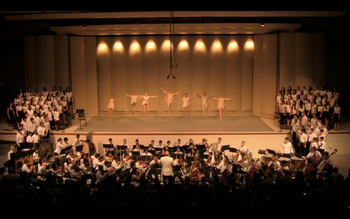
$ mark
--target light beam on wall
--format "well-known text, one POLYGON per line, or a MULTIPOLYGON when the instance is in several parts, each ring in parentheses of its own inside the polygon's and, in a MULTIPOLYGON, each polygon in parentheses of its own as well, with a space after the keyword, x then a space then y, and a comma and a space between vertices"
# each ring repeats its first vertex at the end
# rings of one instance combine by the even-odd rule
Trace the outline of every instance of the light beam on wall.
POLYGON ((211 47, 211 50, 214 54, 215 53, 223 52, 223 48, 221 42, 217 39, 215 40, 214 40, 211 47))
POLYGON ((171 40, 167 39, 165 40, 164 40, 161 46, 161 51, 164 52, 169 52, 170 48, 170 41, 171 40))
POLYGON ((113 51, 116 52, 122 52, 120 53, 124 52, 124 47, 121 41, 119 40, 118 40, 114 43, 113 47, 113 51))
POLYGON ((97 54, 101 55, 103 54, 107 54, 109 53, 109 49, 107 44, 105 43, 107 42, 101 41, 98 45, 97 50, 97 54))
POLYGON ((228 53, 232 52, 236 52, 239 51, 239 47, 237 41, 233 39, 231 40, 230 40, 229 44, 228 42, 227 51, 228 53))
POLYGON ((130 45, 129 51, 131 55, 132 53, 132 55, 140 52, 141 52, 141 47, 138 41, 137 40, 133 40, 131 44, 130 45))
POLYGON ((154 41, 153 40, 149 40, 146 44, 145 49, 146 52, 152 52, 156 51, 157 47, 154 41))
POLYGON ((194 50, 198 52, 204 52, 206 51, 206 47, 202 39, 198 39, 196 43, 195 42, 194 50))
POLYGON ((189 45, 187 41, 188 40, 182 39, 179 44, 178 46, 178 50, 180 51, 187 50, 189 49, 189 45))
POLYGON ((244 47, 244 49, 247 50, 254 50, 254 44, 253 40, 249 39, 245 42, 244 47))

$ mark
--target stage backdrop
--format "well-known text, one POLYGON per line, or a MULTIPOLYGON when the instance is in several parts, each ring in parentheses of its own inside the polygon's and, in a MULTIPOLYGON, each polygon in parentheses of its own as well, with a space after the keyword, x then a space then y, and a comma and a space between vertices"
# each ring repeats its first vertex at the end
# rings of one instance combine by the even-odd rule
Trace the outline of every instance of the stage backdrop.
MULTIPOLYGON (((133 90, 138 94, 158 95, 158 98, 150 99, 149 111, 164 113, 167 109, 164 99, 165 94, 159 89, 182 91, 190 96, 197 97, 190 100, 191 110, 202 111, 201 100, 196 96, 206 91, 208 95, 230 97, 234 99, 226 102, 226 111, 244 111, 256 116, 272 118, 277 91, 283 86, 311 86, 324 84, 324 67, 325 48, 324 35, 311 33, 285 33, 281 34, 251 35, 231 35, 175 36, 170 43, 170 36, 116 36, 94 37, 60 36, 47 36, 25 37, 25 83, 27 88, 46 87, 50 90, 54 86, 71 87, 75 98, 75 109, 85 109, 87 116, 108 115, 107 99, 112 93, 115 98, 124 98, 119 101, 115 101, 115 113, 131 113, 130 98, 124 94, 131 94, 133 90), (172 72, 176 79, 167 77, 172 72), (171 62, 174 66, 171 72, 171 62)), ((182 111, 181 93, 175 97, 172 110, 177 111, 182 111)), ((209 110, 217 111, 217 100, 209 100, 209 110)), ((141 99, 134 109, 142 111, 141 99)))

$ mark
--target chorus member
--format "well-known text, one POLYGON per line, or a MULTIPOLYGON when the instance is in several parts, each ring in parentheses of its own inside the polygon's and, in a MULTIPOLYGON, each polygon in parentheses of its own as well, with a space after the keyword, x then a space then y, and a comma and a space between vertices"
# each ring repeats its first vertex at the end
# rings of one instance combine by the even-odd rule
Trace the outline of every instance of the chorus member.
POLYGON ((33 132, 28 132, 28 135, 26 137, 26 148, 32 149, 33 147, 34 149, 34 143, 33 132))
POLYGON ((195 97, 191 96, 187 96, 189 95, 187 93, 183 93, 182 91, 182 102, 183 102, 182 106, 184 110, 185 116, 189 116, 190 107, 189 100, 195 97))
POLYGON ((143 112, 145 116, 146 112, 149 112, 149 99, 151 98, 155 98, 159 97, 156 95, 150 96, 152 95, 148 95, 147 91, 145 94, 140 97, 144 100, 142 102, 143 108, 143 112))
POLYGON ((217 108, 219 109, 220 119, 221 121, 222 119, 222 112, 225 108, 225 101, 227 100, 231 100, 234 98, 227 98, 222 96, 222 94, 220 94, 219 97, 213 97, 213 99, 218 101, 218 105, 217 108))
POLYGON ((169 151, 165 151, 165 156, 161 157, 159 161, 161 165, 161 173, 163 177, 163 182, 170 181, 172 180, 173 174, 173 168, 176 164, 176 163, 172 157, 170 156, 169 151))
POLYGON ((25 143, 26 145, 25 139, 26 141, 26 137, 24 133, 23 129, 19 128, 17 131, 16 138, 16 142, 18 151, 26 148, 26 146, 25 143))
POLYGON ((34 148, 39 148, 40 144, 40 137, 38 133, 37 129, 36 129, 33 134, 33 140, 34 148))
POLYGON ((327 144, 323 136, 320 136, 319 139, 318 143, 319 147, 318 149, 322 155, 327 149, 327 144))
POLYGON ((134 115, 135 113, 134 108, 137 102, 137 100, 142 98, 142 96, 140 95, 136 95, 135 91, 132 91, 132 94, 125 94, 126 96, 131 98, 131 102, 130 102, 133 114, 134 115))
POLYGON ((55 129, 57 131, 59 130, 60 120, 60 113, 57 107, 55 107, 53 113, 53 117, 55 129))
POLYGON ((11 132, 14 131, 14 126, 16 122, 16 118, 15 109, 12 102, 10 102, 7 108, 7 123, 9 127, 9 129, 11 132))
POLYGON ((167 101, 168 113, 170 118, 171 118, 170 109, 172 105, 175 95, 179 94, 182 91, 175 92, 174 94, 170 88, 168 92, 166 91, 162 88, 159 88, 166 94, 165 99, 166 103, 167 101))
POLYGON ((31 132, 33 133, 37 128, 37 127, 35 123, 33 116, 31 119, 30 117, 30 120, 27 124, 27 129, 28 133, 31 132))
POLYGON ((205 112, 208 110, 208 98, 212 98, 215 96, 207 96, 206 92, 204 90, 202 95, 197 94, 198 97, 201 98, 202 106, 203 117, 207 117, 206 116, 205 112))
POLYGON ((334 124, 334 131, 339 131, 339 127, 341 115, 341 107, 339 105, 338 101, 336 101, 334 108, 332 117, 330 118, 333 120, 334 124))
POLYGON ((109 101, 108 106, 107 106, 109 110, 109 116, 111 116, 115 107, 114 101, 122 100, 122 98, 114 98, 113 94, 110 94, 110 97, 106 99, 102 99, 105 100, 109 101))
POLYGON ((306 156, 307 154, 307 145, 308 137, 306 133, 305 134, 305 129, 302 128, 301 131, 301 133, 299 137, 298 144, 298 152, 301 153, 302 156, 306 156))
POLYGON ((287 100, 286 102, 286 106, 285 110, 286 108, 286 114, 287 124, 289 127, 291 122, 292 116, 292 108, 290 100, 287 100))
POLYGON ((48 133, 45 126, 44 121, 41 121, 40 125, 37 129, 37 132, 41 140, 48 139, 48 133))

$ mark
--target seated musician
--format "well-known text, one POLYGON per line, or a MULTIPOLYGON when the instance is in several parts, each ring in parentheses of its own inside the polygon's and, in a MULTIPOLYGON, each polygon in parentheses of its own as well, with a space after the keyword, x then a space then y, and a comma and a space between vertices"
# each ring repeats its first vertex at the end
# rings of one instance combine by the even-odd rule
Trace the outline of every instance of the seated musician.
POLYGON ((323 158, 321 153, 317 150, 316 146, 312 146, 310 151, 307 155, 306 157, 308 161, 308 163, 312 164, 314 168, 315 170, 317 166, 322 159, 323 158))
POLYGON ((153 156, 153 159, 150 161, 149 166, 149 170, 146 176, 147 179, 150 180, 154 178, 158 178, 158 175, 161 174, 161 168, 158 156, 153 156))
POLYGON ((238 149, 243 157, 249 152, 249 151, 245 143, 245 141, 242 141, 240 147, 238 149))
POLYGON ((280 171, 281 169, 281 165, 279 161, 278 162, 276 154, 273 154, 271 158, 271 160, 268 164, 268 166, 267 166, 269 171, 273 173, 276 172, 280 171))
POLYGON ((140 159, 140 156, 137 161, 134 164, 133 168, 131 175, 131 180, 139 181, 141 177, 146 177, 146 173, 149 167, 148 163, 147 162, 140 159))
POLYGON ((232 158, 231 162, 234 164, 238 165, 242 165, 243 159, 242 155, 241 154, 240 150, 238 150, 232 154, 232 158))
POLYGON ((149 151, 149 147, 144 147, 144 149, 142 153, 139 155, 144 156, 148 156, 152 157, 154 155, 149 151))
POLYGON ((94 170, 97 170, 100 165, 101 167, 104 163, 105 159, 103 156, 102 157, 100 153, 96 153, 95 156, 95 157, 92 162, 92 166, 94 170))
POLYGON ((333 160, 331 158, 330 159, 331 155, 336 152, 334 152, 331 154, 330 155, 328 151, 325 151, 323 154, 323 156, 322 161, 318 164, 317 169, 317 173, 321 175, 318 177, 322 177, 326 178, 330 176, 332 174, 334 166, 333 160))
POLYGON ((186 167, 187 165, 183 156, 178 157, 180 158, 175 159, 175 166, 173 168, 174 176, 175 180, 177 178, 182 182, 184 181, 185 173, 186 175, 187 171, 186 167))
POLYGON ((258 158, 257 160, 251 159, 249 163, 249 165, 246 171, 246 173, 245 180, 248 185, 254 178, 254 174, 259 172, 258 171, 262 168, 261 167, 258 162, 259 160, 258 158))
POLYGON ((174 145, 172 145, 170 140, 168 140, 166 145, 170 153, 173 153, 174 149, 174 145))
POLYGON ((141 148, 141 147, 139 143, 136 143, 135 146, 135 148, 133 148, 132 152, 139 152, 139 154, 140 156, 143 151, 141 148))
POLYGON ((181 146, 175 146, 176 149, 173 154, 175 155, 175 158, 177 158, 176 155, 179 155, 180 156, 184 154, 181 150, 181 146))

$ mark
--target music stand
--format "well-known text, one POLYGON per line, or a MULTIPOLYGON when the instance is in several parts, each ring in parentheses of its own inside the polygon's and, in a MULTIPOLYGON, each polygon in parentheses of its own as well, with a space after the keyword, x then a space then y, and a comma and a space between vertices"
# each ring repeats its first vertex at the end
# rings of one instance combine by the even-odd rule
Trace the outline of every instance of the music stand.
POLYGON ((139 156, 138 160, 143 161, 150 160, 151 156, 149 155, 142 155, 140 156, 139 156), (148 158, 149 158, 149 159, 148 160, 148 158))
POLYGON ((197 144, 195 145, 197 149, 201 150, 205 150, 206 145, 202 144, 197 144))
POLYGON ((184 154, 182 153, 176 153, 178 154, 174 153, 173 156, 174 154, 175 159, 178 159, 182 158, 183 159, 184 158, 184 154))
POLYGON ((140 151, 132 151, 132 156, 138 156, 136 157, 140 156, 140 151))
POLYGON ((66 147, 67 148, 62 149, 61 154, 67 154, 67 153, 73 146, 74 145, 70 145, 66 147))
POLYGON ((83 149, 83 145, 80 145, 76 146, 76 151, 82 151, 83 149))
POLYGON ((202 159, 206 159, 210 156, 207 154, 203 154, 201 155, 202 159))
POLYGON ((237 152, 237 149, 232 147, 229 147, 228 151, 229 150, 231 152, 237 152))
POLYGON ((229 149, 230 145, 222 145, 221 150, 223 152, 228 149, 229 149))
POLYGON ((117 150, 119 150, 120 157, 122 157, 121 154, 121 152, 126 150, 127 149, 127 145, 117 145, 116 148, 117 146, 117 150))
POLYGON ((194 160, 194 156, 186 156, 186 160, 187 164, 193 163, 191 162, 194 160))

